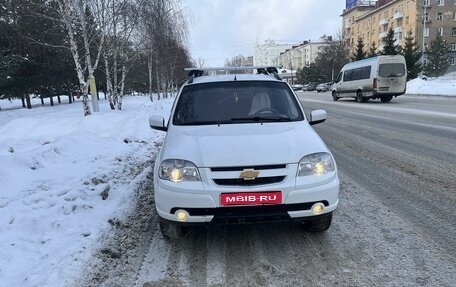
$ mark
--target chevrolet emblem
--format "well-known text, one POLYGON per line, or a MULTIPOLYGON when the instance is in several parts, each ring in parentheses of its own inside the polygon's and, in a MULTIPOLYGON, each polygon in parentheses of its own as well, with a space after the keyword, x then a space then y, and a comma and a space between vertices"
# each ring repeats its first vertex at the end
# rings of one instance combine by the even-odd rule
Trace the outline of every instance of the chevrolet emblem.
POLYGON ((240 178, 243 178, 245 180, 252 180, 256 179, 256 178, 259 174, 259 172, 254 170, 255 169, 244 169, 240 174, 240 178))

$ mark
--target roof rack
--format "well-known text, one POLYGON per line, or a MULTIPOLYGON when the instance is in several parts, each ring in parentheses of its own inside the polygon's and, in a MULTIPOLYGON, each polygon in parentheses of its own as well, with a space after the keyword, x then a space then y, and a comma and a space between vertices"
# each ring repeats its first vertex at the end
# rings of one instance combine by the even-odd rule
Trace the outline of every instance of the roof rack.
POLYGON ((192 83, 194 78, 202 76, 204 72, 211 71, 233 71, 236 73, 237 71, 246 70, 256 70, 257 74, 272 75, 278 80, 282 80, 278 74, 278 67, 272 66, 243 66, 239 67, 217 67, 199 68, 193 67, 195 68, 186 68, 183 70, 188 71, 189 80, 188 78, 188 83, 192 83))

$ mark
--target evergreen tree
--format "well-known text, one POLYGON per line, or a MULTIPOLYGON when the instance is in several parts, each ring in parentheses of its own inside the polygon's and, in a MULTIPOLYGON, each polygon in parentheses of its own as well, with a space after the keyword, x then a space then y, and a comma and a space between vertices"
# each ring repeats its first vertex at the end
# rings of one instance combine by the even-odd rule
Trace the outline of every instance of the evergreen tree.
POLYGON ((379 53, 382 55, 395 55, 399 54, 399 50, 400 50, 399 46, 395 44, 394 33, 393 29, 391 27, 388 31, 387 36, 382 40, 384 45, 382 51, 379 53))
POLYGON ((405 38, 405 43, 402 49, 401 48, 401 53, 404 57, 406 61, 407 71, 407 80, 415 79, 422 70, 422 66, 420 62, 421 54, 418 50, 420 50, 413 36, 411 30, 405 38))
POLYGON ((369 50, 368 56, 367 57, 369 58, 378 56, 377 55, 377 49, 375 41, 374 43, 373 41, 369 50))
POLYGON ((367 54, 364 50, 364 45, 363 40, 362 38, 358 38, 358 42, 356 48, 356 49, 351 58, 352 62, 353 61, 361 60, 367 58, 367 54))
POLYGON ((317 64, 314 62, 309 65, 302 68, 297 75, 298 81, 298 82, 303 83, 314 82, 318 82, 318 83, 326 81, 326 77, 321 71, 317 64))
POLYGON ((450 51, 449 45, 445 42, 441 36, 437 36, 435 40, 431 41, 430 50, 429 48, 427 61, 423 68, 426 75, 433 77, 438 77, 444 75, 450 66, 451 62, 449 53, 450 51))

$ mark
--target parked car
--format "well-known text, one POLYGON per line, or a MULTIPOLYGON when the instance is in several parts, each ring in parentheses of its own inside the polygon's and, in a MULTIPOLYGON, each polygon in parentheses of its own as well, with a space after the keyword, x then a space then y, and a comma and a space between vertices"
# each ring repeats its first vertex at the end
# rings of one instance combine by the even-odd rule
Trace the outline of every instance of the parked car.
POLYGON ((316 86, 319 84, 316 82, 309 82, 307 85, 307 91, 314 91, 316 90, 316 86))
POLYGON ((272 68, 257 69, 259 74, 230 74, 215 76, 203 76, 204 69, 190 69, 190 77, 184 84, 176 98, 168 122, 160 115, 152 115, 149 119, 149 124, 152 128, 168 132, 155 161, 153 181, 154 185, 155 209, 158 214, 160 229, 165 238, 176 239, 182 234, 183 229, 202 224, 231 224, 282 221, 301 221, 305 229, 314 232, 323 232, 330 227, 333 211, 338 207, 339 181, 336 164, 330 151, 311 126, 325 121, 327 113, 323 110, 312 110, 308 119, 299 100, 288 84, 282 81, 272 68))
POLYGON ((329 82, 325 83, 318 84, 316 88, 317 92, 323 92, 330 91, 333 84, 333 82, 329 82))
POLYGON ((303 89, 303 85, 301 84, 295 84, 291 86, 294 91, 298 91, 303 89))

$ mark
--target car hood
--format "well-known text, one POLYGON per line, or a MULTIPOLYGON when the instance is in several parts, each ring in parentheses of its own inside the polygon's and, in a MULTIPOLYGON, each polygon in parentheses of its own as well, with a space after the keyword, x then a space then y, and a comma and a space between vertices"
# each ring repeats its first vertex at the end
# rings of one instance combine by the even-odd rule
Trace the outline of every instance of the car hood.
POLYGON ((318 152, 329 152, 324 143, 306 121, 287 123, 271 123, 235 124, 200 126, 170 126, 160 156, 160 160, 169 159, 183 159, 193 162, 196 166, 201 167, 237 166, 256 165, 279 164, 297 163, 303 156, 318 152))

